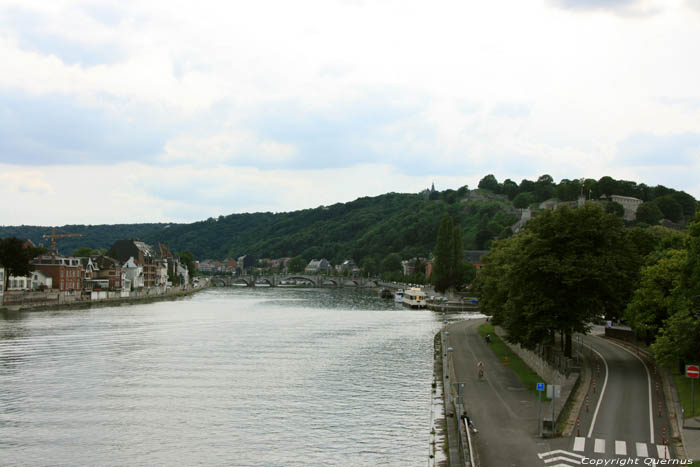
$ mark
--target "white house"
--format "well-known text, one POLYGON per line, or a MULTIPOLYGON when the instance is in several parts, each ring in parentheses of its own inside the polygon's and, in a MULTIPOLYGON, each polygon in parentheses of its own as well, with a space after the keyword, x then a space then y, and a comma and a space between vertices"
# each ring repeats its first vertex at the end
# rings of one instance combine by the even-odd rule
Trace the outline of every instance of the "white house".
POLYGON ((180 280, 180 285, 185 285, 189 284, 189 273, 187 267, 181 264, 177 264, 177 275, 180 280))
POLYGON ((312 259, 308 264, 305 269, 305 273, 325 273, 329 272, 331 268, 331 264, 325 259, 318 260, 312 259))
POLYGON ((145 280, 143 266, 138 264, 134 261, 134 257, 130 257, 122 266, 122 270, 125 274, 126 279, 130 282, 133 289, 143 288, 145 284, 145 280))
POLYGON ((31 278, 32 284, 32 289, 36 290, 40 288, 51 289, 53 286, 53 280, 51 276, 46 276, 42 271, 36 270, 32 272, 31 278))
POLYGON ((31 276, 14 276, 10 275, 8 279, 7 291, 27 291, 32 289, 32 280, 31 276))

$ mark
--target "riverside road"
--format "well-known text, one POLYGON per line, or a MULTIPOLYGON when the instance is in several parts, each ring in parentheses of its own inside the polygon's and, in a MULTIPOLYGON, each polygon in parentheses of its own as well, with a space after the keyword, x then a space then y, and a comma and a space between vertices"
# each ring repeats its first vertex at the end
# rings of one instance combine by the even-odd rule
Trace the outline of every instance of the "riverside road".
POLYGON ((583 403, 580 412, 580 429, 575 429, 571 437, 553 438, 538 438, 538 409, 536 397, 525 388, 517 376, 495 356, 476 330, 483 320, 454 323, 448 327, 448 345, 453 348, 452 356, 456 381, 465 383, 464 401, 470 416, 480 431, 472 436, 478 466, 484 467, 514 467, 579 465, 599 459, 620 460, 629 458, 643 464, 646 459, 675 459, 674 448, 663 444, 669 437, 668 415, 656 387, 657 380, 652 367, 631 351, 601 337, 586 336, 584 342, 594 358, 588 394, 589 398, 588 411, 583 403), (478 381, 476 366, 478 361, 484 361, 486 371, 484 380, 478 381))

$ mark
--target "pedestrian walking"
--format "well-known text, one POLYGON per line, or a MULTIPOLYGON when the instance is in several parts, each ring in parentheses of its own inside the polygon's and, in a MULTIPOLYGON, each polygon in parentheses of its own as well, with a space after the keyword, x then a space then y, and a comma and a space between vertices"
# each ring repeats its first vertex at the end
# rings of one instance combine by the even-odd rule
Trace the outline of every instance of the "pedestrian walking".
POLYGON ((461 418, 464 424, 466 430, 467 426, 473 433, 478 433, 478 430, 477 430, 469 416, 468 416, 466 411, 463 411, 463 412, 460 418, 461 418))

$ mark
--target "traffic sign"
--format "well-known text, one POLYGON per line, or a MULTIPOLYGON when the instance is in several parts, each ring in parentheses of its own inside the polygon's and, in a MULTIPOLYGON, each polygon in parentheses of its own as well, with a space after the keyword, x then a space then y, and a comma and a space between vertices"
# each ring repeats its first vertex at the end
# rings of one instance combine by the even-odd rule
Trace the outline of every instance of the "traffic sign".
POLYGON ((562 386, 558 385, 547 385, 546 396, 549 398, 560 398, 561 396, 560 391, 562 386))
POLYGON ((686 375, 688 378, 697 379, 700 377, 700 368, 696 365, 686 365, 686 375))
POLYGON ((544 391, 545 389, 545 383, 537 383, 537 391, 544 391))

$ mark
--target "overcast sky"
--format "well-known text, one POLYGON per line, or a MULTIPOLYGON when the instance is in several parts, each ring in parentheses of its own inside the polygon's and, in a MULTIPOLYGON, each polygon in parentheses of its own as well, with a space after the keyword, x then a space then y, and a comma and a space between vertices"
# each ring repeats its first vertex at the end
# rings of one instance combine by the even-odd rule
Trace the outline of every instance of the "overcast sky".
POLYGON ((367 0, 145 1, 0 0, 0 224, 60 225, 166 221, 187 222, 239 212, 298 210, 390 192, 418 192, 434 182, 437 189, 475 187, 483 176, 492 172, 499 181, 532 179, 546 173, 555 179, 610 176, 652 185, 664 185, 700 196, 700 0, 490 0, 367 0))

